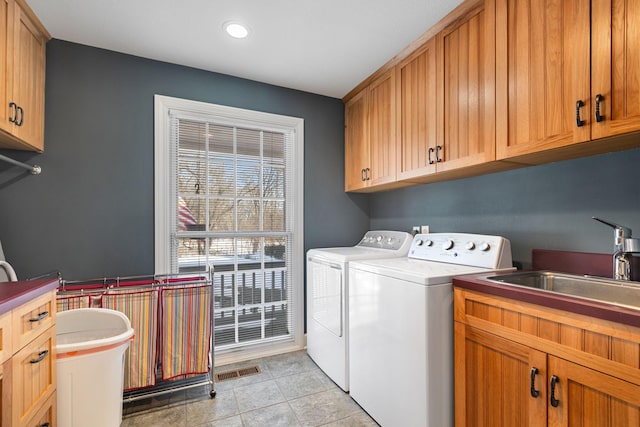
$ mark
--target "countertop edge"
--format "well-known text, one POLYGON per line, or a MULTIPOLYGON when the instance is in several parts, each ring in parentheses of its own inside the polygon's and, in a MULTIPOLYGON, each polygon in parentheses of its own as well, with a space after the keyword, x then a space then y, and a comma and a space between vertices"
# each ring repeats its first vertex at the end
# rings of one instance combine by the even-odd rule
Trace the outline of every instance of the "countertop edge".
POLYGON ((453 286, 460 288, 515 300, 583 315, 635 327, 640 327, 640 311, 629 308, 607 303, 587 300, 577 297, 552 293, 515 286, 496 283, 485 279, 490 276, 495 276, 501 273, 492 272, 453 277, 453 286))
POLYGON ((0 282, 0 316, 50 291, 57 289, 59 283, 57 278, 46 278, 33 280, 12 282, 0 282))

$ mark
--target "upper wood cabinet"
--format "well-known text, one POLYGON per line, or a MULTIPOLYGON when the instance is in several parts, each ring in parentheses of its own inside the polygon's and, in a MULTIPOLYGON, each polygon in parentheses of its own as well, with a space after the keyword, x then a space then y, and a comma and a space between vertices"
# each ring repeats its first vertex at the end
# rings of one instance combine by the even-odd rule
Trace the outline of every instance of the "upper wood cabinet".
POLYGON ((397 179, 409 179, 431 174, 436 171, 435 152, 437 143, 436 138, 436 41, 433 37, 397 66, 397 106, 398 110, 397 179))
POLYGON ((495 0, 474 1, 473 7, 465 14, 446 27, 437 37, 437 65, 438 119, 437 144, 435 154, 438 171, 446 171, 485 163, 495 160, 495 0))
POLYGON ((396 90, 395 69, 387 73, 372 83, 349 101, 345 106, 345 191, 354 191, 396 182, 396 90))
POLYGON ((368 104, 355 127, 365 122, 367 142, 356 142, 356 132, 350 122, 355 115, 348 111, 346 144, 356 144, 345 151, 364 150, 364 144, 370 144, 365 155, 359 156, 360 162, 347 163, 347 191, 377 191, 407 185, 473 176, 522 166, 561 160, 640 146, 640 138, 631 133, 640 129, 640 2, 605 0, 467 0, 345 97, 347 111, 360 101, 368 104), (392 82, 395 78, 395 105, 392 82))
POLYGON ((8 82, 9 84, 8 61, 9 41, 10 37, 9 28, 10 17, 12 17, 12 8, 10 8, 10 0, 0 0, 0 130, 9 131, 13 128, 13 123, 8 121, 10 114, 14 114, 13 108, 9 108, 8 82))
POLYGON ((497 53, 497 159, 505 159, 544 151, 596 139, 640 130, 640 80, 638 76, 640 65, 640 40, 636 31, 640 23, 640 2, 629 2, 574 0, 543 2, 532 0, 498 0, 496 13, 497 53))
POLYGON ((345 191, 352 191, 365 188, 368 183, 365 178, 366 169, 369 165, 368 111, 368 91, 365 89, 348 101, 345 105, 345 191))
POLYGON ((396 72, 394 68, 369 86, 369 124, 370 158, 371 165, 368 177, 372 186, 394 182, 396 178, 396 78, 396 72))
POLYGON ((0 41, 0 109, 0 147, 36 151, 44 151, 44 98, 45 76, 45 46, 50 36, 26 3, 22 0, 0 0, 0 33, 2 37, 0 41))
POLYGON ((590 138, 588 125, 577 127, 576 114, 584 118, 590 109, 589 84, 589 0, 572 0, 543 2, 536 0, 497 0, 496 16, 497 48, 497 158, 502 159, 586 141, 590 138))
POLYGON ((640 2, 635 1, 592 0, 591 5, 591 94, 590 103, 593 107, 588 121, 592 123, 591 130, 594 139, 640 130, 640 32, 640 2), (595 112, 598 107, 602 119, 599 123, 595 118, 595 112))

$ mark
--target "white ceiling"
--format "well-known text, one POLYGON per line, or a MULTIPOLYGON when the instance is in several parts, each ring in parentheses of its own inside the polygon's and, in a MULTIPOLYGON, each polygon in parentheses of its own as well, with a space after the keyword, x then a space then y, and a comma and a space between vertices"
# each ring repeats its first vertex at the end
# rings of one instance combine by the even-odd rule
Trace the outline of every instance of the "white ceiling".
POLYGON ((54 38, 158 60, 226 74, 323 95, 341 98, 357 85, 437 22, 459 4, 460 0, 102 0, 26 0, 54 38), (244 40, 232 39, 223 32, 223 23, 230 20, 242 21, 250 27, 250 36, 244 40))

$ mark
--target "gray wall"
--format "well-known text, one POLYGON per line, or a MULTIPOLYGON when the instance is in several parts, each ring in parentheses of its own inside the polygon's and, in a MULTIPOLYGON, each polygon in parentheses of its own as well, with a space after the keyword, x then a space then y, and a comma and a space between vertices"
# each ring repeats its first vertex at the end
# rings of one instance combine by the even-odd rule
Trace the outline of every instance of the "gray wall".
POLYGON ((371 228, 394 228, 410 230, 412 225, 429 225, 431 232, 453 231, 503 235, 511 241, 514 260, 521 262, 525 267, 530 266, 532 249, 536 248, 605 253, 612 253, 613 230, 591 219, 595 215, 629 227, 640 237, 640 192, 639 188, 640 148, 623 152, 613 153, 531 167, 477 177, 426 185, 376 194, 370 198, 371 228))
POLYGON ((174 65, 52 39, 47 48, 45 151, 41 154, 5 150, 1 152, 19 160, 39 163, 43 169, 42 175, 32 176, 22 170, 0 162, 0 237, 6 257, 14 266, 20 279, 52 271, 61 271, 66 279, 154 273, 153 222, 153 95, 158 94, 305 118, 305 249, 318 246, 355 244, 368 227, 368 198, 362 195, 346 195, 343 190, 343 106, 340 100, 174 65))
POLYGON ((0 238, 6 255, 22 279, 58 269, 69 279, 108 275, 147 274, 153 272, 153 94, 161 94, 305 118, 305 248, 354 244, 368 228, 410 229, 411 225, 429 224, 432 231, 458 231, 504 235, 512 241, 514 258, 528 265, 532 248, 560 249, 610 253, 612 231, 590 219, 594 214, 631 227, 640 236, 640 196, 637 173, 640 162, 640 150, 632 150, 465 179, 367 195, 343 193, 343 106, 339 100, 55 40, 47 44, 46 151, 42 154, 2 150, 18 160, 40 163, 44 172, 36 177, 0 161, 0 238))

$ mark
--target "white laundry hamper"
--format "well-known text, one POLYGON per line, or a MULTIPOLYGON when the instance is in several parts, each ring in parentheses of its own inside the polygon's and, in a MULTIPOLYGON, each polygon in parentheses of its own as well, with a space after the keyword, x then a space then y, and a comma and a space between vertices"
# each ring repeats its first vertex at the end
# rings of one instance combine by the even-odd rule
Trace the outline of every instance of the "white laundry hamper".
POLYGON ((134 333, 129 320, 123 313, 114 310, 95 308, 83 308, 57 313, 56 329, 57 405, 57 418, 59 427, 119 427, 122 420, 122 404, 124 369, 124 352, 128 347, 134 333))

